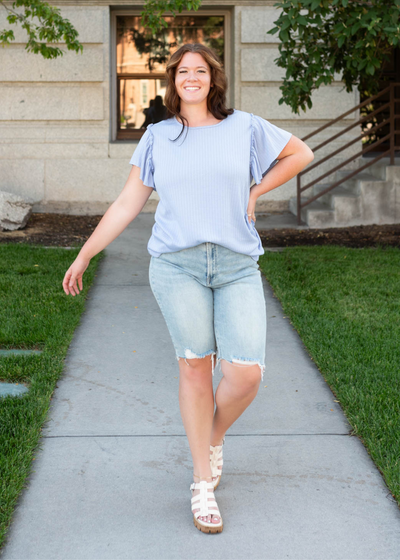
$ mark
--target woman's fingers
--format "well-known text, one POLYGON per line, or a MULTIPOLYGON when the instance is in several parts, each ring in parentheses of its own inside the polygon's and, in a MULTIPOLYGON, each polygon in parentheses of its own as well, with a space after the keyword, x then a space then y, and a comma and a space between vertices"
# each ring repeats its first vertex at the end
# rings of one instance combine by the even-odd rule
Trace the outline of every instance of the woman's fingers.
POLYGON ((63 288, 66 294, 70 294, 74 296, 79 294, 83 289, 83 281, 82 279, 84 271, 86 270, 89 264, 90 260, 79 258, 79 255, 66 273, 63 282, 63 288))
POLYGON ((69 284, 70 293, 73 295, 75 295, 79 294, 79 292, 76 283, 76 279, 73 277, 71 277, 69 284))
POLYGON ((69 293, 69 283, 71 275, 71 273, 69 269, 64 276, 63 284, 63 288, 66 294, 68 295, 69 293))
MULTIPOLYGON (((77 289, 76 283, 76 279, 71 271, 67 271, 67 272, 64 278, 63 285, 64 290, 67 295, 72 294, 70 295, 75 295, 79 294, 78 287, 77 289)), ((82 291, 82 278, 80 278, 80 288, 82 291)))

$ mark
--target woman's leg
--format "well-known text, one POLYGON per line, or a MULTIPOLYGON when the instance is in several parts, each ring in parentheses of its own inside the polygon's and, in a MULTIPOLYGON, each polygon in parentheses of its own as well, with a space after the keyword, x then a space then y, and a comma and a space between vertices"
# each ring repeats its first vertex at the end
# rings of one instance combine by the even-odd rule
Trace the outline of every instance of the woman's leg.
MULTIPOLYGON (((214 417, 214 399, 211 369, 211 356, 198 359, 187 359, 188 365, 182 357, 179 361, 180 374, 179 383, 179 403, 183 423, 188 439, 193 462, 194 475, 211 478, 210 453, 209 446, 221 444, 226 431, 251 403, 257 393, 260 382, 260 369, 258 365, 248 366, 230 363, 224 360, 220 361, 223 375, 216 393, 217 410, 214 417)), ((205 521, 219 523, 219 517, 215 515, 201 518, 205 521)), ((193 496, 199 493, 199 490, 193 492, 193 496)), ((195 482, 199 482, 199 478, 194 478, 195 482)))
POLYGON ((265 366, 266 331, 267 325, 265 300, 261 275, 258 266, 252 258, 245 255, 237 255, 222 248, 219 252, 220 261, 218 278, 220 285, 214 289, 214 331, 221 361, 222 378, 215 393, 216 409, 211 435, 211 445, 220 445, 227 430, 241 415, 254 399, 258 391, 265 366))
MULTIPOLYGON (((180 410, 193 461, 193 474, 202 477, 210 477, 206 480, 211 483, 210 448, 210 436, 213 422, 214 406, 214 400, 212 378, 212 369, 211 354, 203 358, 189 359, 179 359, 180 376, 179 381, 179 398, 180 410)), ((204 521, 219 523, 220 517, 215 514, 199 518, 204 521)), ((199 490, 193 490, 193 496, 199 494, 199 490)), ((199 477, 194 477, 194 482, 200 482, 199 477)), ((199 510, 195 509, 194 513, 199 510)))
POLYGON ((215 394, 216 408, 211 434, 211 445, 221 445, 223 437, 228 429, 241 415, 254 399, 258 391, 261 379, 260 374, 260 368, 257 364, 249 366, 231 363, 223 359, 221 362, 221 368, 223 376, 218 386, 215 394))

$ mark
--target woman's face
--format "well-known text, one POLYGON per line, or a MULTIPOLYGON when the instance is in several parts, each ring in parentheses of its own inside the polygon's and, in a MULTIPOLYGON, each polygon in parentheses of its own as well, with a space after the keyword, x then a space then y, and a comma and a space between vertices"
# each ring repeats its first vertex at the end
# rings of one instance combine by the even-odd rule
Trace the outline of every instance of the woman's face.
POLYGON ((207 98, 211 85, 211 74, 209 65, 199 53, 189 53, 184 54, 176 69, 175 78, 175 84, 177 92, 183 103, 193 105, 203 103, 207 98))

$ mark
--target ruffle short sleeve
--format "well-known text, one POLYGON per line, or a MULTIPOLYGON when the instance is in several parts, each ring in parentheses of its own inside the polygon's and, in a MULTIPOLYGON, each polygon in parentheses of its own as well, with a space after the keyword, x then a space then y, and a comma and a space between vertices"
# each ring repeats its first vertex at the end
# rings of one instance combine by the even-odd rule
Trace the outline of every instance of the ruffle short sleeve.
POLYGON ((146 186, 152 187, 155 191, 156 189, 154 182, 154 170, 152 157, 152 153, 154 138, 151 128, 154 123, 150 123, 142 137, 141 137, 129 163, 140 168, 140 178, 146 186))
POLYGON ((260 183, 263 177, 269 170, 271 166, 275 163, 278 156, 291 138, 292 133, 280 128, 261 117, 251 114, 251 151, 250 166, 251 174, 256 184, 260 183))

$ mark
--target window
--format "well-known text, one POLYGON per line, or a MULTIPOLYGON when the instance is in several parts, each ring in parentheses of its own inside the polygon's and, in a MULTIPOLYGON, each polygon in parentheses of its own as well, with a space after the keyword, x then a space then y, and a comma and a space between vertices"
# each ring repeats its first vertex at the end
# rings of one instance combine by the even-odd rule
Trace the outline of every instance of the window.
POLYGON ((226 74, 228 74, 225 58, 226 47, 225 30, 227 23, 228 10, 215 11, 211 10, 198 11, 193 15, 165 16, 168 26, 156 35, 150 34, 140 24, 141 15, 116 9, 112 14, 112 59, 113 63, 111 99, 112 109, 112 140, 124 140, 140 139, 149 123, 166 119, 166 108, 164 104, 166 85, 165 74, 166 64, 171 55, 183 44, 189 42, 199 42, 213 48, 218 54, 223 62, 226 74))

